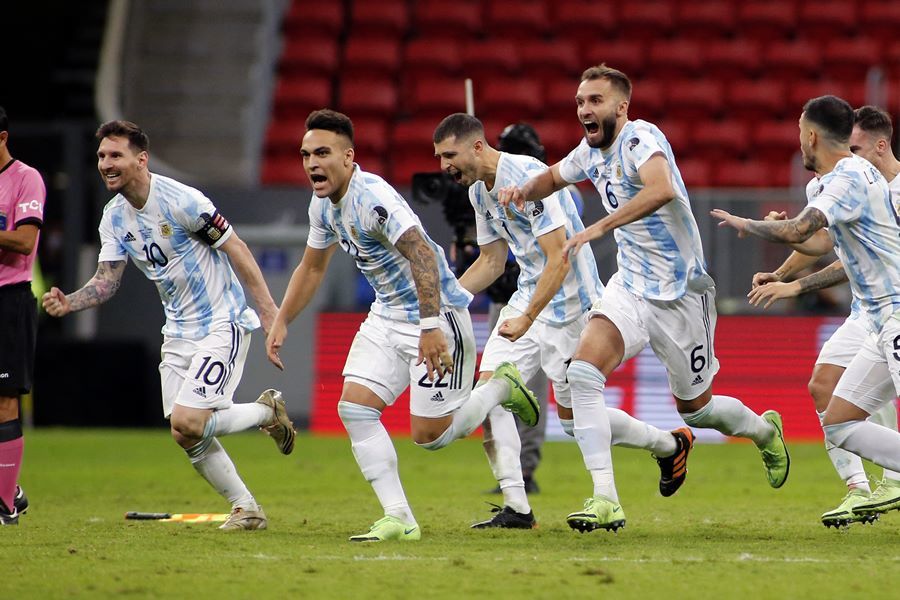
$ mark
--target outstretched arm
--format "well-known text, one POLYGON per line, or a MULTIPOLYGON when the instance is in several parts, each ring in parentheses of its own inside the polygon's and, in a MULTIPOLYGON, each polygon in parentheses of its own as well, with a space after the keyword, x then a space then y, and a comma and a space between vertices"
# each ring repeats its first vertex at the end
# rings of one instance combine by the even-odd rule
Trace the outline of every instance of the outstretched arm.
POLYGON ((805 293, 833 286, 849 281, 840 259, 829 265, 821 270, 789 283, 773 282, 754 288, 748 295, 750 303, 757 306, 765 301, 763 308, 767 308, 778 299, 793 297, 805 293))
POLYGON ((811 207, 807 207, 796 217, 788 220, 762 221, 749 219, 737 216, 720 209, 714 209, 709 213, 714 217, 720 220, 719 226, 730 226, 737 230, 740 238, 751 234, 772 241, 792 244, 805 242, 819 230, 827 227, 827 222, 824 214, 818 209, 811 207))
MULTIPOLYGON (((440 305, 440 276, 434 251, 417 227, 410 227, 400 236, 395 245, 398 251, 409 261, 418 296, 420 321, 439 317, 440 305)), ((447 372, 453 372, 453 363, 443 331, 438 327, 422 328, 420 333, 418 365, 425 362, 429 380, 433 382, 435 372, 440 379, 447 372)))
POLYGON ((566 187, 570 183, 563 179, 560 173, 559 162, 531 178, 520 187, 514 185, 501 188, 498 194, 498 203, 505 207, 512 203, 518 210, 523 210, 526 202, 533 202, 544 198, 566 187))
POLYGON ((65 295, 59 288, 54 287, 42 296, 42 304, 47 313, 55 317, 61 317, 71 313, 100 305, 112 297, 118 290, 127 261, 105 261, 99 263, 97 271, 93 277, 81 288, 71 294, 65 295))

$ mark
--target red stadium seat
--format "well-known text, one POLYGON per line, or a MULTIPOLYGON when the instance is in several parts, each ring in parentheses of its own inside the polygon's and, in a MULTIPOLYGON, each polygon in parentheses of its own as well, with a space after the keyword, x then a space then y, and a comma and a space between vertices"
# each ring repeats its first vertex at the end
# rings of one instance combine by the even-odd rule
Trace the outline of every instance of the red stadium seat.
POLYGON ((629 114, 631 118, 640 118, 652 121, 664 116, 669 86, 665 81, 655 80, 632 80, 633 86, 631 101, 629 107, 629 114))
POLYGON ((727 99, 727 110, 730 116, 750 120, 770 120, 786 114, 790 107, 785 106, 784 99, 786 95, 785 84, 775 80, 738 80, 730 83, 727 87, 726 95, 727 99))
POLYGON ((711 187, 712 183, 711 170, 708 161, 701 159, 694 159, 690 158, 684 159, 678 159, 676 154, 676 165, 690 195, 693 188, 704 188, 711 187))
POLYGON ((555 118, 565 112, 569 111, 573 120, 575 117, 575 112, 576 108, 575 97, 579 82, 577 77, 571 78, 560 78, 550 79, 543 82, 543 86, 544 109, 546 114, 555 118))
POLYGON ((322 77, 294 78, 288 77, 280 77, 275 89, 273 113, 277 116, 304 119, 313 110, 325 107, 333 104, 333 94, 331 78, 322 77))
POLYGON ((384 156, 376 154, 368 150, 360 150, 358 146, 353 161, 360 165, 361 169, 367 172, 381 176, 383 178, 388 179, 389 175, 388 163, 384 156))
MULTIPOLYGON (((418 118, 396 122, 391 129, 391 147, 393 152, 406 156, 415 155, 420 155, 433 158, 434 151, 433 138, 433 133, 440 121, 438 118, 418 118)), ((434 159, 434 170, 438 169, 438 159, 434 159)))
POLYGON ((299 157, 278 156, 263 159, 260 178, 262 184, 275 185, 309 186, 309 182, 299 157))
POLYGON ((694 39, 710 43, 718 38, 728 38, 734 31, 737 18, 736 11, 731 3, 712 0, 699 2, 688 1, 676 3, 676 23, 675 27, 678 37, 682 39, 694 39))
POLYGON ((795 41, 774 41, 764 46, 763 55, 766 73, 771 77, 787 81, 813 78, 818 76, 824 66, 822 53, 818 44, 804 40, 795 41))
POLYGON ((388 119, 392 118, 398 107, 398 96, 397 87, 392 80, 367 80, 355 78, 342 79, 339 89, 339 109, 353 119, 363 116, 372 116, 388 119))
POLYGON ((367 157, 371 155, 378 156, 385 154, 388 149, 388 129, 389 121, 383 118, 374 117, 361 117, 353 119, 354 137, 354 143, 357 153, 367 157))
POLYGON ((572 40, 583 43, 594 43, 607 37, 615 30, 618 25, 613 11, 615 3, 607 1, 603 2, 597 0, 564 0, 560 2, 553 2, 551 9, 551 17, 557 37, 572 40))
POLYGON ((642 41, 627 39, 613 41, 603 41, 587 44, 583 52, 587 65, 594 65, 604 63, 608 66, 624 72, 633 80, 640 77, 645 71, 647 67, 647 44, 642 41))
POLYGON ((842 37, 851 36, 857 33, 858 19, 858 9, 854 2, 845 0, 817 0, 813 1, 807 1, 799 8, 798 33, 809 39, 827 41, 834 37, 842 37))
POLYGON ((667 36, 673 27, 675 19, 674 6, 672 2, 650 0, 642 2, 625 2, 620 5, 619 23, 622 29, 619 36, 624 39, 635 39, 644 41, 660 39, 667 36))
POLYGON ((696 76, 699 74, 702 61, 702 49, 700 43, 695 41, 677 38, 673 40, 664 40, 652 42, 648 52, 648 67, 654 78, 666 81, 696 76))
POLYGON ((302 36, 288 38, 285 43, 280 60, 279 71, 282 75, 298 75, 303 77, 324 75, 329 76, 336 72, 339 62, 339 47, 335 38, 302 36))
POLYGON ((414 30, 417 36, 424 39, 431 37, 454 37, 467 40, 479 35, 482 29, 482 17, 480 3, 476 0, 461 0, 451 3, 440 0, 425 0, 414 3, 414 30))
POLYGON ((846 97, 847 86, 841 83, 828 80, 801 80, 792 82, 788 87, 788 95, 789 109, 799 118, 804 104, 810 99, 824 95, 834 95, 840 97, 846 97))
POLYGON ((524 78, 496 78, 485 81, 484 84, 475 89, 475 98, 477 114, 510 122, 533 119, 539 116, 543 108, 543 97, 541 84, 536 80, 524 78))
POLYGON ((485 41, 476 41, 464 44, 462 48, 462 63, 464 76, 471 78, 477 82, 486 81, 499 76, 509 76, 518 73, 520 69, 520 59, 516 44, 510 41, 500 40, 487 40, 485 41))
POLYGON ((529 76, 544 81, 554 78, 563 77, 569 77, 575 80, 581 73, 584 67, 576 42, 569 40, 557 40, 550 42, 534 42, 520 45, 518 49, 522 64, 525 71, 529 76))
POLYGON ((407 0, 380 0, 377 2, 357 1, 352 4, 350 33, 355 36, 389 36, 399 39, 405 34, 410 24, 410 18, 407 0))
POLYGON ((492 38, 514 39, 531 41, 543 37, 548 30, 548 16, 543 0, 491 0, 485 11, 485 19, 492 38))
POLYGON ((460 71, 462 63, 459 42, 451 38, 430 38, 413 40, 406 45, 403 52, 403 66, 404 74, 409 71, 421 76, 431 76, 456 75, 460 71))
POLYGON ((745 122, 731 119, 724 121, 708 121, 695 128, 692 141, 691 156, 695 158, 701 158, 714 162, 724 156, 734 158, 746 156, 750 147, 749 142, 749 129, 745 122))
POLYGON ((538 134, 546 153, 547 164, 554 164, 570 153, 580 142, 584 135, 584 129, 573 115, 566 118, 555 118, 538 121, 531 123, 538 134))
POLYGON ((694 127, 692 123, 685 121, 669 119, 667 120, 651 121, 662 131, 671 146, 677 159, 681 156, 691 156, 694 145, 693 139, 694 127))
POLYGON ((305 124, 305 117, 292 119, 272 119, 268 125, 265 141, 265 157, 285 157, 292 158, 299 163, 300 159, 299 151, 302 139, 306 131, 305 124))
POLYGON ((400 44, 397 39, 389 38, 361 38, 353 37, 348 40, 344 47, 344 56, 340 75, 345 78, 351 77, 378 78, 393 78, 397 73, 401 63, 400 44))
POLYGON ((460 78, 435 78, 416 80, 412 85, 408 99, 408 108, 411 114, 418 117, 427 116, 442 118, 450 113, 459 112, 466 112, 464 80, 460 78))
POLYGON ((796 6, 791 2, 773 2, 769 0, 752 0, 748 2, 739 3, 737 36, 748 36, 754 39, 769 41, 788 38, 798 29, 797 13, 796 6))
POLYGON ((288 38, 302 39, 311 35, 316 36, 326 36, 334 38, 340 34, 345 24, 345 16, 342 2, 328 2, 324 3, 317 0, 293 0, 283 20, 282 28, 288 38))
POLYGON ((864 81, 867 72, 872 67, 882 65, 883 46, 873 39, 859 37, 857 38, 833 38, 825 45, 823 53, 826 74, 830 78, 841 81, 856 82, 864 81))
POLYGON ((760 156, 764 156, 770 159, 788 161, 799 149, 799 128, 796 120, 787 119, 783 121, 765 121, 754 123, 751 129, 751 140, 754 152, 760 156))
POLYGON ((671 83, 667 91, 666 114, 673 118, 701 122, 705 122, 718 117, 723 108, 723 87, 721 83, 713 80, 685 80, 671 83))
POLYGON ((786 161, 771 161, 755 159, 751 160, 728 160, 715 162, 712 177, 713 184, 722 187, 761 187, 765 188, 778 187, 786 187, 790 185, 790 163, 786 161))
POLYGON ((759 73, 762 67, 761 50, 761 44, 755 41, 747 39, 737 39, 735 40, 713 40, 703 45, 703 73, 711 78, 723 81, 752 77, 759 73))
POLYGON ((390 167, 389 180, 393 185, 409 185, 412 180, 412 175, 418 173, 438 172, 440 169, 439 161, 433 155, 433 149, 431 154, 422 156, 417 153, 408 155, 400 154, 393 155, 390 167))
POLYGON ((859 29, 869 37, 887 44, 897 39, 897 33, 900 29, 900 4, 893 0, 887 0, 877 1, 869 0, 861 3, 859 11, 859 29))

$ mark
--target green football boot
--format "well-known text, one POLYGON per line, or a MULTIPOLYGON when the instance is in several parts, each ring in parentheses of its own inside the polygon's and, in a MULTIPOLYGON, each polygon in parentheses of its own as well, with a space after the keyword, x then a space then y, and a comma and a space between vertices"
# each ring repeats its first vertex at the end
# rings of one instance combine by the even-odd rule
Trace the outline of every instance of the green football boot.
POLYGON ((772 410, 767 410, 760 416, 774 427, 775 434, 769 442, 759 448, 766 470, 766 475, 771 487, 780 488, 787 479, 790 467, 790 457, 784 439, 782 421, 780 414, 772 410))
POLYGON ((390 540, 413 541, 418 541, 421 537, 421 531, 418 525, 405 523, 396 517, 392 516, 386 516, 375 522, 367 533, 352 536, 348 539, 352 542, 378 542, 390 540))
POLYGON ((878 486, 871 494, 866 501, 860 503, 853 507, 853 513, 861 515, 877 515, 893 510, 900 510, 900 481, 884 478, 879 482, 878 486))
POLYGON ((616 532, 620 528, 624 527, 626 521, 624 512, 619 503, 599 495, 586 499, 583 511, 572 513, 567 517, 567 522, 570 527, 583 533, 599 529, 616 532))
POLYGON ((834 509, 827 512, 822 515, 821 520, 825 527, 833 527, 837 528, 846 527, 855 522, 866 523, 871 523, 878 519, 878 515, 861 515, 855 512, 856 507, 870 499, 870 495, 865 490, 854 488, 849 490, 839 505, 834 509))
POLYGON ((506 401, 500 402, 503 408, 519 416, 526 425, 533 427, 539 422, 540 414, 540 407, 536 397, 526 386, 516 366, 510 362, 502 362, 496 368, 491 379, 500 379, 506 381, 510 387, 510 396, 506 401))

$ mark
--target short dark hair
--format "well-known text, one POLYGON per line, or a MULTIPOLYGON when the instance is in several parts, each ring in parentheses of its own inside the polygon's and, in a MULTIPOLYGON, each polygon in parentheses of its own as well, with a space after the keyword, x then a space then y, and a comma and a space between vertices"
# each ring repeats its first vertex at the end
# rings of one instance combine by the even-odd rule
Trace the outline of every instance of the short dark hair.
POLYGON ((546 155, 545 150, 535 129, 530 125, 526 123, 515 123, 507 126, 500 134, 498 140, 498 150, 509 153, 532 156, 543 162, 546 160, 546 155))
POLYGON ((625 98, 630 101, 632 90, 632 84, 628 76, 621 71, 607 66, 603 62, 599 65, 590 67, 584 71, 581 77, 581 81, 587 81, 599 79, 606 79, 617 89, 624 94, 625 98))
POLYGON ((129 145, 133 150, 142 151, 149 151, 149 138, 138 125, 133 122, 125 120, 113 120, 102 124, 97 130, 95 134, 96 139, 101 140, 107 137, 123 137, 128 139, 129 145))
POLYGON ((8 131, 9 123, 7 114, 4 108, 0 105, 0 132, 4 131, 8 131))
POLYGON ((344 114, 330 109, 322 109, 311 112, 307 118, 305 123, 307 131, 315 129, 330 131, 347 138, 352 146, 354 142, 354 131, 352 122, 350 118, 344 114))
POLYGON ((482 122, 474 116, 464 113, 454 113, 444 118, 435 129, 433 137, 433 142, 437 144, 449 138, 454 137, 458 140, 466 139, 474 135, 484 137, 484 128, 482 122))
POLYGON ((878 134, 882 136, 890 142, 893 135, 892 119, 888 112, 878 107, 871 105, 866 105, 859 108, 854 111, 854 125, 868 133, 878 134))
POLYGON ((839 143, 846 144, 852 132, 854 121, 854 112, 849 103, 838 97, 831 95, 826 95, 808 100, 803 108, 806 119, 818 126, 826 136, 839 143))

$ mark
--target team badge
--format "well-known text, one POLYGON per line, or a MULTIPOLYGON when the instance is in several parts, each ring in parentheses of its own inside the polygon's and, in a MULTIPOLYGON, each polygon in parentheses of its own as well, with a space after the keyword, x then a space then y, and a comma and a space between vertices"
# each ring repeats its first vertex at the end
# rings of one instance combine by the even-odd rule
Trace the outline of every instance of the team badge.
POLYGON ((160 234, 161 234, 163 238, 170 238, 173 233, 172 225, 167 222, 161 222, 159 225, 160 234))
POLYGON ((622 176, 622 169, 621 164, 617 164, 616 167, 616 178, 621 180, 622 176))

